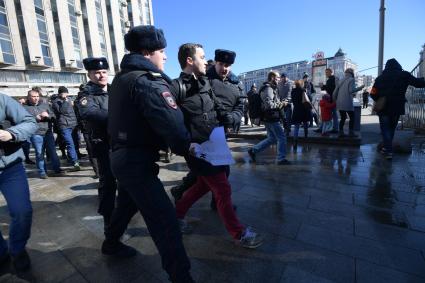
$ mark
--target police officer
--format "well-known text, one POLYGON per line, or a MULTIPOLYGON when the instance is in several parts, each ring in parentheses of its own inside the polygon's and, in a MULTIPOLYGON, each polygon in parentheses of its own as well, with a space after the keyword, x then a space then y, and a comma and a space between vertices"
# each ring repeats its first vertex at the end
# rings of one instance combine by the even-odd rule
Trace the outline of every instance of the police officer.
POLYGON ((28 182, 22 162, 25 158, 24 154, 21 148, 21 143, 29 139, 31 135, 35 133, 38 128, 34 117, 25 110, 18 102, 6 95, 0 93, 0 191, 5 198, 11 219, 8 244, 4 239, 0 231, 0 267, 7 263, 10 257, 12 257, 12 263, 16 271, 23 271, 30 268, 30 259, 25 249, 26 244, 30 236, 32 217, 32 209, 28 182))
POLYGON ((93 156, 97 161, 99 180, 98 190, 99 202, 98 213, 102 215, 104 219, 104 225, 107 226, 110 220, 115 204, 115 200, 117 188, 116 182, 110 168, 109 152, 110 148, 108 140, 107 128, 108 108, 108 70, 109 66, 106 58, 96 58, 92 57, 83 59, 84 66, 88 73, 89 81, 79 93, 74 104, 77 110, 78 116, 84 126, 84 132, 88 132, 88 142, 91 147, 93 156))
MULTIPOLYGON (((136 26, 127 33, 124 39, 126 49, 131 52, 125 55, 120 65, 121 71, 115 78, 111 86, 109 101, 108 126, 112 146, 111 161, 112 171, 117 179, 120 191, 117 201, 117 208, 126 208, 128 212, 126 218, 114 212, 110 224, 105 233, 106 238, 102 246, 102 253, 109 255, 120 255, 122 251, 128 251, 132 248, 121 243, 119 239, 125 230, 128 219, 132 217, 135 208, 140 211, 162 259, 162 266, 167 272, 172 282, 193 282, 190 273, 190 263, 183 245, 175 210, 165 191, 162 183, 158 178, 159 168, 156 163, 159 159, 159 150, 168 147, 175 153, 179 155, 184 155, 188 153, 190 138, 184 125, 183 116, 174 99, 169 88, 170 78, 163 73, 166 57, 165 52, 166 42, 163 31, 152 26, 136 26)), ((130 252, 124 252, 129 256, 130 252)))

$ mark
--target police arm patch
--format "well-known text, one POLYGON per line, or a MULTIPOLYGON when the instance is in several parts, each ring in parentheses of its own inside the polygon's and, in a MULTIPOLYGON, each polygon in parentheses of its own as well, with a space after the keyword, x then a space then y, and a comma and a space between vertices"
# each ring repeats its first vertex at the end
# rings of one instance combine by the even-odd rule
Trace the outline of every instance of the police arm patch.
POLYGON ((80 100, 80 104, 83 106, 86 106, 88 102, 86 97, 84 97, 80 100))
POLYGON ((174 109, 177 109, 177 105, 173 97, 170 92, 162 92, 161 94, 162 96, 165 100, 168 106, 174 109))

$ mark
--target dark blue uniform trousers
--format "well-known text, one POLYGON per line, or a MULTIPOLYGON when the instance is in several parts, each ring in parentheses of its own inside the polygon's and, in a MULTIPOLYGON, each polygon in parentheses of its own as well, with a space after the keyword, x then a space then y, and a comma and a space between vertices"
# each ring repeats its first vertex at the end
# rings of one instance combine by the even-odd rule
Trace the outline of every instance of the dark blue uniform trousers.
POLYGON ((182 238, 176 216, 175 210, 161 182, 157 176, 159 172, 159 168, 155 161, 159 157, 158 153, 147 152, 146 150, 133 148, 134 149, 117 149, 111 153, 111 159, 112 171, 118 182, 119 192, 117 199, 117 205, 115 209, 109 226, 106 230, 105 235, 108 240, 118 240, 123 234, 131 218, 138 209, 142 215, 148 229, 161 257, 163 267, 169 275, 172 282, 189 282, 190 274, 190 263, 183 245, 182 238))

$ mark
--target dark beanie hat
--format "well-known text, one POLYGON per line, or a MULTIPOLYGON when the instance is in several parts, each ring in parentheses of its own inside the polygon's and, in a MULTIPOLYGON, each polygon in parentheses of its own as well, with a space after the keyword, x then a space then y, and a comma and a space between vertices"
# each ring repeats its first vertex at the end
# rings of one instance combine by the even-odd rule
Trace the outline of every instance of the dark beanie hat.
POLYGON ((90 58, 85 58, 83 61, 84 66, 87 71, 94 70, 104 70, 109 69, 109 65, 107 59, 103 57, 95 58, 97 57, 88 57, 90 58))
POLYGON ((65 93, 69 93, 67 88, 64 86, 60 86, 58 89, 58 94, 65 93))
POLYGON ((236 54, 235 52, 228 50, 220 49, 216 49, 215 52, 215 59, 213 60, 217 61, 222 62, 222 63, 233 64, 235 60, 236 54))
POLYGON ((150 51, 154 51, 165 48, 167 45, 162 29, 158 29, 153 26, 145 26, 139 25, 129 30, 127 34, 125 34, 124 38, 125 44, 125 48, 131 52, 136 52, 142 50, 142 49, 150 51))

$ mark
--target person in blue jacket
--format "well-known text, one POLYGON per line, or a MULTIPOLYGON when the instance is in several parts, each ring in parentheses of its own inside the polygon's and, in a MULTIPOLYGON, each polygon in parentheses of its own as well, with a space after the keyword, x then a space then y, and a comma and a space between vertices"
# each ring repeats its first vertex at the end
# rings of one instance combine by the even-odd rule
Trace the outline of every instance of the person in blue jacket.
POLYGON ((6 242, 0 231, 0 266, 6 264, 12 257, 12 263, 16 271, 23 271, 30 268, 30 259, 25 248, 30 235, 32 220, 32 209, 27 178, 22 162, 26 158, 20 145, 35 133, 38 128, 36 121, 33 116, 24 109, 18 102, 6 95, 0 93, 0 191, 3 195, 6 201, 11 221, 9 232, 9 243, 6 242))

